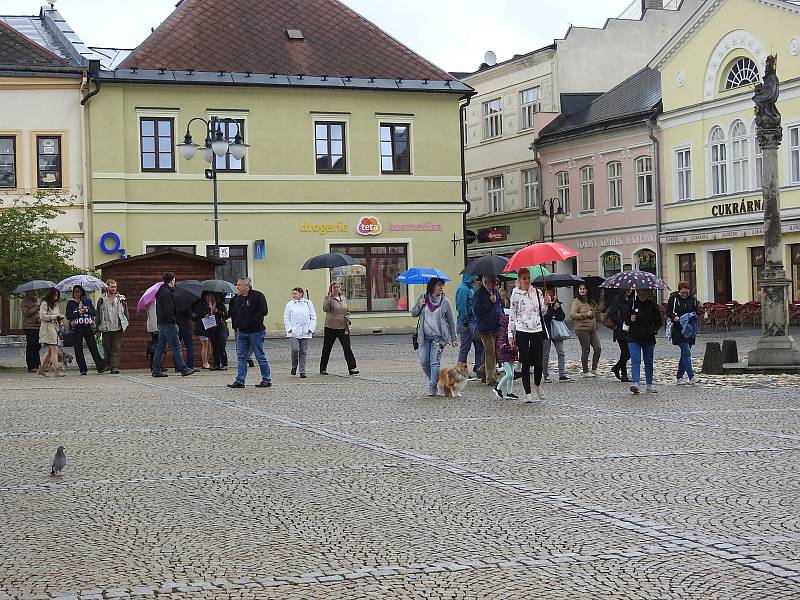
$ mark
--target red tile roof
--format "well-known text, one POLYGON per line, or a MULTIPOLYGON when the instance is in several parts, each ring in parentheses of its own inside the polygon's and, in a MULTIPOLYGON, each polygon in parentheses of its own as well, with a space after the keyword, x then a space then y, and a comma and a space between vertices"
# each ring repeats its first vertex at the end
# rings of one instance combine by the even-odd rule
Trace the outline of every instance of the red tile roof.
POLYGON ((450 75, 421 57, 370 22, 337 0, 183 0, 176 9, 119 67, 126 68, 213 71, 319 75, 388 78, 453 80, 450 75), (304 40, 289 40, 288 29, 300 29, 304 40))
POLYGON ((36 43, 0 19, 0 65, 5 65, 17 67, 64 67, 68 66, 68 62, 48 49, 36 43))

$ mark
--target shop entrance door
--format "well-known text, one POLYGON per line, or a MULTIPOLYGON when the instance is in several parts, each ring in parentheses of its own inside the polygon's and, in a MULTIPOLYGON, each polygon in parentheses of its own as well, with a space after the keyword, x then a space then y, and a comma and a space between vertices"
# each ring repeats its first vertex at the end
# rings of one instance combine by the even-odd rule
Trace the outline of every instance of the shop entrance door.
POLYGON ((730 302, 732 298, 731 267, 731 254, 729 250, 713 251, 712 254, 713 294, 715 303, 720 304, 724 304, 730 302))

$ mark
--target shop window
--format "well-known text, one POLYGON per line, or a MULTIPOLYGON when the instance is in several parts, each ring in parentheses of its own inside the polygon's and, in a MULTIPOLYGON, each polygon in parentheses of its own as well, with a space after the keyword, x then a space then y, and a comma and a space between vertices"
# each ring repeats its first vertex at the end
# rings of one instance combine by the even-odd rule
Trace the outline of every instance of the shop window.
POLYGON ((648 205, 653 203, 653 182, 652 159, 648 156, 643 156, 636 159, 635 166, 636 170, 637 190, 637 205, 648 205))
POLYGON ((594 211, 595 206, 594 195, 594 172, 593 167, 587 166, 582 168, 580 172, 581 182, 581 195, 582 203, 581 208, 582 212, 589 212, 594 211))
POLYGON ((17 187, 16 172, 16 137, 12 136, 4 136, 0 138, 0 188, 9 189, 13 189, 17 187))
POLYGON ((162 250, 170 249, 191 254, 196 254, 196 247, 193 245, 147 245, 145 252, 149 254, 162 250))
POLYGON ((608 209, 617 209, 623 207, 622 188, 622 163, 618 161, 608 163, 607 167, 609 188, 608 209))
POLYGON ((62 157, 61 136, 37 136, 37 187, 41 189, 44 188, 62 188, 62 157))
POLYGON ((316 172, 326 174, 341 174, 346 173, 345 128, 345 122, 316 122, 315 127, 315 138, 316 172))
POLYGON ((640 251, 636 254, 637 270, 643 271, 654 274, 657 272, 657 259, 656 254, 653 250, 645 249, 640 251))
POLYGON ((607 252, 602 255, 601 259, 603 270, 603 276, 607 278, 621 272, 621 267, 622 263, 620 255, 615 252, 607 252))
POLYGON ((792 290, 792 301, 796 303, 800 303, 800 244, 790 244, 791 266, 792 290))
POLYGON ((407 244, 393 244, 391 245, 332 245, 330 251, 349 255, 359 262, 355 265, 330 269, 330 280, 340 282, 343 294, 347 299, 349 310, 353 312, 392 312, 407 311, 409 307, 407 286, 396 282, 394 278, 408 269, 407 244))
MULTIPOLYGON (((239 278, 246 277, 249 275, 247 262, 248 250, 248 245, 229 245, 229 258, 224 259, 226 264, 216 267, 215 278, 235 284, 239 278)), ((207 245, 206 250, 206 256, 214 258, 215 245, 207 245)))
MULTIPOLYGON (((218 172, 245 172, 245 167, 244 158, 238 159, 231 155, 229 150, 224 156, 220 157, 215 154, 216 168, 218 172)), ((219 126, 223 133, 223 137, 230 143, 234 143, 237 132, 242 138, 243 143, 244 141, 245 120, 241 119, 233 119, 230 121, 220 121, 219 126)))
POLYGON ((697 290, 696 277, 696 258, 694 253, 689 253, 687 254, 681 254, 677 255, 678 265, 679 281, 684 281, 689 283, 691 292, 695 294, 697 290))
POLYGON ((759 279, 764 268, 765 264, 765 250, 763 246, 750 248, 751 286, 751 300, 760 300, 761 295, 760 290, 759 279))
POLYGON ((559 204, 563 209, 566 214, 570 214, 569 174, 567 171, 563 171, 556 173, 555 178, 557 196, 559 201, 559 204))
POLYGON ((717 126, 711 130, 710 137, 711 158, 711 180, 712 196, 723 195, 727 193, 727 148, 725 135, 721 127, 717 126))
POLYGON ((483 139, 490 139, 498 137, 502 135, 502 103, 500 98, 483 103, 483 112, 484 134, 483 139))
POLYGON ((380 128, 381 172, 384 174, 410 174, 410 124, 391 124, 381 123, 380 128))
POLYGON ((677 195, 677 200, 690 200, 692 191, 691 186, 691 150, 688 148, 684 148, 675 151, 675 161, 677 181, 677 185, 676 189, 677 195))
POLYGON ((140 122, 141 171, 166 172, 175 172, 174 153, 174 118, 160 118, 142 117, 140 122))

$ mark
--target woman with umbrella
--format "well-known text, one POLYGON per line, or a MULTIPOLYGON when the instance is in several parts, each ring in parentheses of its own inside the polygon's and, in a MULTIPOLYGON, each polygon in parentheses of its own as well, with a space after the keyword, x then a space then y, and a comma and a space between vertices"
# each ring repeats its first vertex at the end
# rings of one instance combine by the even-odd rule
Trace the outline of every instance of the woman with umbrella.
POLYGON ((47 371, 51 369, 55 371, 57 376, 64 376, 64 366, 59 363, 58 359, 59 325, 63 322, 64 316, 60 311, 58 306, 59 292, 56 287, 52 287, 48 291, 40 305, 39 314, 40 322, 39 341, 46 345, 47 349, 37 373, 42 376, 46 376, 47 371))
MULTIPOLYGON (((224 342, 222 332, 222 326, 228 315, 225 308, 224 300, 220 301, 219 294, 205 290, 195 307, 195 313, 196 319, 195 334, 202 339, 207 338, 210 345, 213 361, 210 366, 210 370, 223 370, 223 356, 224 342)), ((203 359, 208 360, 205 355, 203 359)))
POLYGON ((573 327, 581 347, 581 360, 584 377, 596 377, 601 351, 601 344, 597 329, 597 324, 595 314, 595 303, 590 299, 588 287, 584 284, 578 284, 576 300, 572 304, 570 317, 574 324, 573 327), (590 372, 588 360, 591 349, 592 353, 592 360, 590 372))
POLYGON ((517 285, 512 292, 508 331, 509 345, 519 347, 519 356, 522 368, 522 377, 523 385, 526 395, 526 402, 532 402, 530 375, 530 366, 534 367, 534 388, 539 400, 544 400, 544 393, 540 386, 542 377, 543 365, 543 340, 544 332, 543 317, 547 310, 543 294, 539 289, 531 285, 530 271, 526 268, 520 268, 518 274, 517 285))
POLYGON ((644 360, 646 386, 646 391, 652 393, 658 391, 653 387, 654 355, 657 333, 661 326, 661 316, 659 308, 650 298, 650 289, 638 289, 635 296, 625 307, 624 323, 628 330, 628 345, 631 358, 632 371, 631 376, 632 382, 630 388, 632 394, 639 394, 641 364, 644 360))
POLYGON ((75 284, 72 289, 72 297, 68 302, 66 308, 66 317, 71 323, 75 356, 81 375, 87 375, 87 367, 83 350, 83 342, 85 341, 95 364, 98 373, 102 374, 107 370, 103 360, 98 351, 94 331, 95 325, 94 318, 97 314, 91 300, 82 286, 75 284))
POLYGON ((35 290, 27 290, 20 304, 20 308, 22 313, 22 323, 26 338, 26 361, 28 372, 31 373, 37 371, 41 365, 40 354, 41 345, 39 340, 40 320, 39 313, 41 302, 38 297, 35 290))
POLYGON ((330 284, 328 293, 325 297, 323 303, 323 310, 326 314, 324 326, 324 336, 322 353, 320 365, 320 374, 327 375, 327 366, 334 343, 338 339, 342 346, 350 375, 358 375, 358 371, 355 358, 350 345, 349 324, 349 312, 346 299, 341 292, 340 283, 335 281, 330 284))
POLYGON ((426 293, 420 296, 412 309, 412 317, 420 317, 420 335, 419 350, 420 362, 428 381, 428 397, 436 396, 441 363, 441 355, 447 343, 457 348, 458 342, 454 309, 449 299, 443 294, 444 280, 437 278, 431 278, 427 284, 426 293))

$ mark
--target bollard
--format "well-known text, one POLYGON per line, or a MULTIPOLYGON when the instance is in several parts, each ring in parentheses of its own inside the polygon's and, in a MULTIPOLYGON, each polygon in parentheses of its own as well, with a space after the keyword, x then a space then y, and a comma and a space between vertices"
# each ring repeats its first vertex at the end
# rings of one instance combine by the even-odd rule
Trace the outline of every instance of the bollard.
POLYGON ((722 355, 722 364, 739 363, 737 344, 736 340, 728 339, 723 340, 721 353, 722 355))
POLYGON ((723 367, 722 352, 719 342, 707 342, 702 367, 701 372, 704 374, 710 374, 717 375, 724 374, 723 367))

